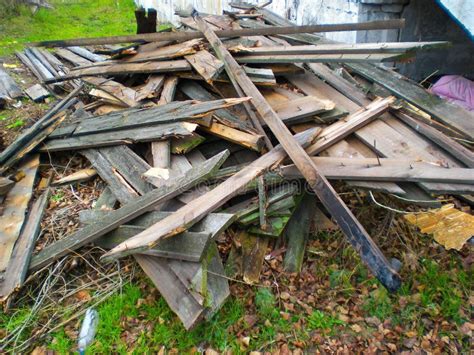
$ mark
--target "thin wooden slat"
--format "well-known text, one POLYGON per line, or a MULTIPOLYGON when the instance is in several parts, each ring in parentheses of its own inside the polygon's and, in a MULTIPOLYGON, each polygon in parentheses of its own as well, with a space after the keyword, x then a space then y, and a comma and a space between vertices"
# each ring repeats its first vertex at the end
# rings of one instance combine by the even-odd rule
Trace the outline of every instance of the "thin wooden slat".
POLYGON ((203 77, 206 82, 210 83, 221 73, 224 68, 224 64, 209 52, 205 50, 203 50, 191 55, 187 55, 185 58, 194 69, 198 73, 203 77))

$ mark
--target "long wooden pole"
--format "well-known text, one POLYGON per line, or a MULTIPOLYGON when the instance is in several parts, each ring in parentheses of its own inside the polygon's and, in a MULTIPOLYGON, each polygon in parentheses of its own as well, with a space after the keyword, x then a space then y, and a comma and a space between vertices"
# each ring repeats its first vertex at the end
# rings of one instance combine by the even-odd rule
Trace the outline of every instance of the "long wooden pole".
MULTIPOLYGON (((236 30, 221 30, 214 33, 219 37, 234 37, 264 35, 273 35, 322 32, 357 31, 392 29, 402 29, 405 25, 405 19, 391 19, 393 20, 374 21, 355 23, 327 24, 300 26, 273 27, 263 28, 252 28, 236 30)), ((136 42, 178 41, 184 41, 192 39, 204 37, 202 32, 171 32, 116 36, 93 38, 83 38, 33 42, 28 44, 31 46, 56 47, 62 47, 92 45, 113 44, 136 42)))
POLYGON ((289 130, 268 103, 263 96, 205 21, 198 16, 195 19, 199 28, 213 48, 218 58, 224 62, 226 72, 229 77, 233 76, 245 94, 252 97, 251 101, 259 114, 268 126, 317 196, 335 220, 350 242, 357 251, 373 273, 388 290, 394 291, 400 287, 401 283, 400 277, 371 238, 364 228, 344 203, 325 177, 319 172, 317 167, 302 147, 297 143, 289 130))

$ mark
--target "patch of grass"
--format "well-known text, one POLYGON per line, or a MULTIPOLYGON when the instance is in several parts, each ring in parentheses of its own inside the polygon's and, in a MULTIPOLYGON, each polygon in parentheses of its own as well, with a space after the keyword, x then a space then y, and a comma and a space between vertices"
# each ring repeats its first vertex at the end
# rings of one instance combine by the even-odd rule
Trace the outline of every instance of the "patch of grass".
POLYGON ((418 280, 422 286, 421 293, 421 304, 427 312, 433 315, 441 314, 442 316, 454 321, 458 324, 465 320, 460 316, 460 310, 462 302, 462 292, 458 285, 460 280, 464 289, 468 289, 467 273, 457 271, 453 273, 441 270, 438 264, 433 260, 422 260, 422 264, 424 271, 419 275, 418 280))
POLYGON ((320 329, 321 330, 329 331, 331 334, 335 332, 335 327, 346 324, 341 320, 337 318, 327 314, 319 310, 315 310, 308 316, 307 321, 308 329, 311 331, 320 329))
POLYGON ((6 128, 11 129, 19 128, 24 126, 25 122, 24 120, 20 119, 16 119, 14 122, 6 126, 6 128))
POLYGON ((64 197, 64 193, 61 191, 60 191, 55 194, 51 195, 50 200, 56 202, 60 202, 64 197))
POLYGON ((275 308, 276 301, 275 297, 272 292, 269 288, 258 288, 255 294, 255 303, 257 312, 261 317, 266 318, 271 318, 273 313, 276 309, 275 308))
POLYGON ((363 308, 370 316, 374 316, 381 320, 386 319, 390 317, 394 314, 394 308, 388 292, 382 285, 375 290, 371 292, 363 307, 363 308))
POLYGON ((0 56, 12 54, 16 50, 22 49, 26 43, 36 41, 85 37, 91 37, 133 34, 136 28, 134 13, 135 6, 133 0, 70 0, 66 1, 50 0, 55 9, 47 9, 41 8, 34 16, 28 7, 19 7, 16 15, 0 15, 0 31, 2 35, 0 39, 0 56))
POLYGON ((67 336, 64 330, 65 329, 62 329, 54 334, 53 337, 53 341, 50 346, 50 348, 59 354, 70 354, 71 350, 74 346, 75 345, 73 341, 67 336))

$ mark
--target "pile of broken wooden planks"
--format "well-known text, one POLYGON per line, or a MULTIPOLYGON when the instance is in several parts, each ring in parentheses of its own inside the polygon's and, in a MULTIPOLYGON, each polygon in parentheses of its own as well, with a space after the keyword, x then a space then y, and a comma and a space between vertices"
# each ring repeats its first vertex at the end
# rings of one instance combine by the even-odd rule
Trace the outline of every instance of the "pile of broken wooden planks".
POLYGON ((47 89, 69 92, 0 154, 0 194, 4 200, 0 226, 1 246, 0 271, 5 271, 0 290, 2 301, 8 305, 28 274, 92 243, 106 250, 102 258, 105 262, 132 255, 188 329, 214 314, 229 295, 229 285, 218 245, 228 251, 226 268, 232 277, 241 277, 248 283, 258 283, 262 263, 270 248, 285 245, 284 267, 290 272, 300 271, 310 230, 321 230, 336 223, 375 276, 392 292, 400 287, 401 279, 396 268, 383 254, 328 181, 343 181, 355 188, 389 193, 410 200, 438 204, 433 194, 453 194, 471 202, 474 189, 474 156, 469 145, 474 135, 474 115, 436 97, 394 71, 374 64, 412 58, 417 51, 447 47, 445 42, 354 44, 333 43, 310 32, 338 30, 369 30, 401 25, 392 23, 306 26, 298 27, 264 9, 239 4, 240 11, 220 16, 209 15, 182 17, 183 31, 39 43, 57 48, 53 52, 33 47, 18 55, 47 89), (41 156, 77 152, 90 162, 90 167, 67 176, 57 176, 50 184, 78 184, 89 179, 101 179, 106 185, 93 208, 80 212, 81 228, 33 253, 38 238, 42 238, 40 224, 48 202, 48 186, 29 207, 41 156), (116 43, 136 43, 122 47, 116 43))

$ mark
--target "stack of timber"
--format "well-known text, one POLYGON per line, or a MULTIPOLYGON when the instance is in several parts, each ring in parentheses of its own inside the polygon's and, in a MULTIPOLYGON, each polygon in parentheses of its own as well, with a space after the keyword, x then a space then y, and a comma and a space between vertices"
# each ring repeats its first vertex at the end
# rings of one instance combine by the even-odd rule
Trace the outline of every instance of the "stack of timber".
POLYGON ((17 55, 45 87, 59 96, 53 107, 0 154, 0 198, 3 202, 0 229, 1 301, 8 307, 30 273, 49 266, 70 253, 78 253, 91 243, 105 250, 102 258, 105 263, 131 254, 187 329, 216 314, 231 292, 225 270, 248 283, 258 283, 265 256, 274 248, 285 249, 284 268, 291 273, 301 271, 306 243, 314 228, 339 228, 373 273, 390 292, 399 289, 402 280, 396 269, 339 196, 332 183, 339 180, 354 188, 393 194, 407 200, 424 200, 438 205, 435 195, 452 194, 473 201, 469 194, 474 193, 474 156, 471 144, 474 133, 474 115, 435 96, 417 84, 376 63, 412 59, 417 51, 449 47, 447 42, 341 44, 331 42, 314 33, 341 30, 376 30, 403 26, 403 21, 297 27, 263 8, 240 4, 239 11, 231 15, 182 17, 182 31, 101 38, 43 42, 17 55), (55 163, 50 157, 77 153, 86 161, 86 168, 65 176, 51 176, 51 186, 85 184, 102 181, 103 191, 92 208, 79 212, 80 228, 35 252, 35 246, 42 238, 41 224, 51 189, 36 183, 41 159, 48 159, 48 166, 55 163), (110 51, 97 45, 128 44, 110 51), (53 52, 44 49, 40 46, 55 47, 53 52))

